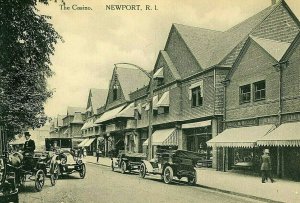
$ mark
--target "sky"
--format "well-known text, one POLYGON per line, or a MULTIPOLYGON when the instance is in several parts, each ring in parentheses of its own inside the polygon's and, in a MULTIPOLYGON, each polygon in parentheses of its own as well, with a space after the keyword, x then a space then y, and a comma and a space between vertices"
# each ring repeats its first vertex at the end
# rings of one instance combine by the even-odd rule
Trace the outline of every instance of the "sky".
MULTIPOLYGON (((49 88, 54 90, 53 97, 49 99, 45 105, 45 111, 47 115, 53 117, 66 114, 68 106, 86 107, 90 88, 107 89, 115 63, 126 62, 135 64, 149 71, 153 69, 159 50, 163 50, 172 24, 175 23, 210 29, 224 31, 271 5, 271 0, 148 0, 65 0, 65 5, 70 10, 63 9, 59 0, 55 3, 51 1, 49 6, 39 5, 39 14, 52 16, 50 22, 59 34, 63 37, 64 41, 57 44, 55 54, 51 58, 52 64, 51 68, 56 74, 48 80, 49 88), (107 10, 106 7, 112 5, 140 5, 141 10, 107 10), (88 7, 92 10, 73 10, 72 7, 88 7), (146 5, 150 5, 151 10, 145 10, 146 5)), ((300 20, 300 0, 285 0, 294 13, 300 20)))

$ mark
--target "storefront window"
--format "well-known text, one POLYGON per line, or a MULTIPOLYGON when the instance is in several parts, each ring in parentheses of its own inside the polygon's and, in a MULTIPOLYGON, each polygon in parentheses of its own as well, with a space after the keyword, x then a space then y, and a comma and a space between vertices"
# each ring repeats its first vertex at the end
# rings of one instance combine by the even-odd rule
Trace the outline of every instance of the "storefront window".
POLYGON ((241 148, 235 148, 234 151, 234 164, 236 164, 242 162, 253 162, 253 149, 249 148, 251 149, 241 148))

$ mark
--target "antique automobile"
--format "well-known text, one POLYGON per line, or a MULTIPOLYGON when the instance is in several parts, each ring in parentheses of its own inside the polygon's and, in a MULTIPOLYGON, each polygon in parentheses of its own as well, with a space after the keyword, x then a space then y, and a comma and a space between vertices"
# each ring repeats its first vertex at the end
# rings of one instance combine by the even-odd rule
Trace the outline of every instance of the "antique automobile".
POLYGON ((57 174, 56 180, 60 175, 71 174, 78 171, 80 178, 84 178, 86 174, 86 167, 81 158, 77 157, 76 155, 69 151, 62 151, 58 153, 56 157, 52 157, 57 160, 54 170, 57 174))
POLYGON ((154 174, 161 175, 161 179, 167 184, 171 183, 176 176, 179 180, 183 177, 186 177, 189 184, 195 185, 197 181, 197 174, 195 168, 194 168, 199 159, 203 158, 198 154, 194 152, 182 150, 162 150, 157 152, 155 158, 149 161, 144 159, 140 167, 139 172, 140 177, 145 178, 146 174, 154 174))
POLYGON ((111 167, 111 168, 113 172, 116 168, 120 169, 123 174, 127 171, 130 173, 133 170, 138 170, 142 162, 142 160, 146 158, 146 154, 140 153, 125 153, 122 149, 122 152, 121 150, 116 158, 112 158, 111 167))

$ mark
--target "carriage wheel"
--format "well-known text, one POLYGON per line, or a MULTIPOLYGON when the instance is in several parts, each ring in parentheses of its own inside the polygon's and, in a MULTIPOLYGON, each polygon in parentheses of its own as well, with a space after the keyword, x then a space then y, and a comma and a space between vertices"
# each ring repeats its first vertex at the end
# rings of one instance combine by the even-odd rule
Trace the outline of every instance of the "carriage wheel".
POLYGON ((39 170, 36 172, 35 179, 35 187, 36 191, 39 191, 37 192, 41 191, 44 185, 45 181, 45 175, 43 171, 44 170, 39 170))
POLYGON ((4 181, 5 181, 6 171, 6 166, 5 162, 3 158, 0 158, 0 186, 3 185, 4 181))
POLYGON ((81 179, 82 178, 83 179, 85 177, 86 173, 86 168, 85 164, 82 164, 82 168, 79 173, 81 179))
POLYGON ((146 172, 146 165, 143 163, 142 163, 139 169, 139 175, 141 178, 145 178, 146 172))
POLYGON ((173 169, 169 166, 167 166, 164 170, 163 174, 164 176, 164 182, 167 184, 171 183, 173 179, 173 169))

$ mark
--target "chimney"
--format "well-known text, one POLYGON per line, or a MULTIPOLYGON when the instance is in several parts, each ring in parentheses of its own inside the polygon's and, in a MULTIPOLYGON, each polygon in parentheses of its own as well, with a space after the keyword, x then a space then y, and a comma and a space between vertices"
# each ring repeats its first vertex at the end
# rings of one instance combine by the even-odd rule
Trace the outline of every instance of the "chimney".
POLYGON ((74 114, 74 118, 72 122, 71 123, 83 124, 83 122, 81 112, 75 112, 74 114))
POLYGON ((271 0, 271 5, 275 5, 277 2, 277 0, 271 0))

